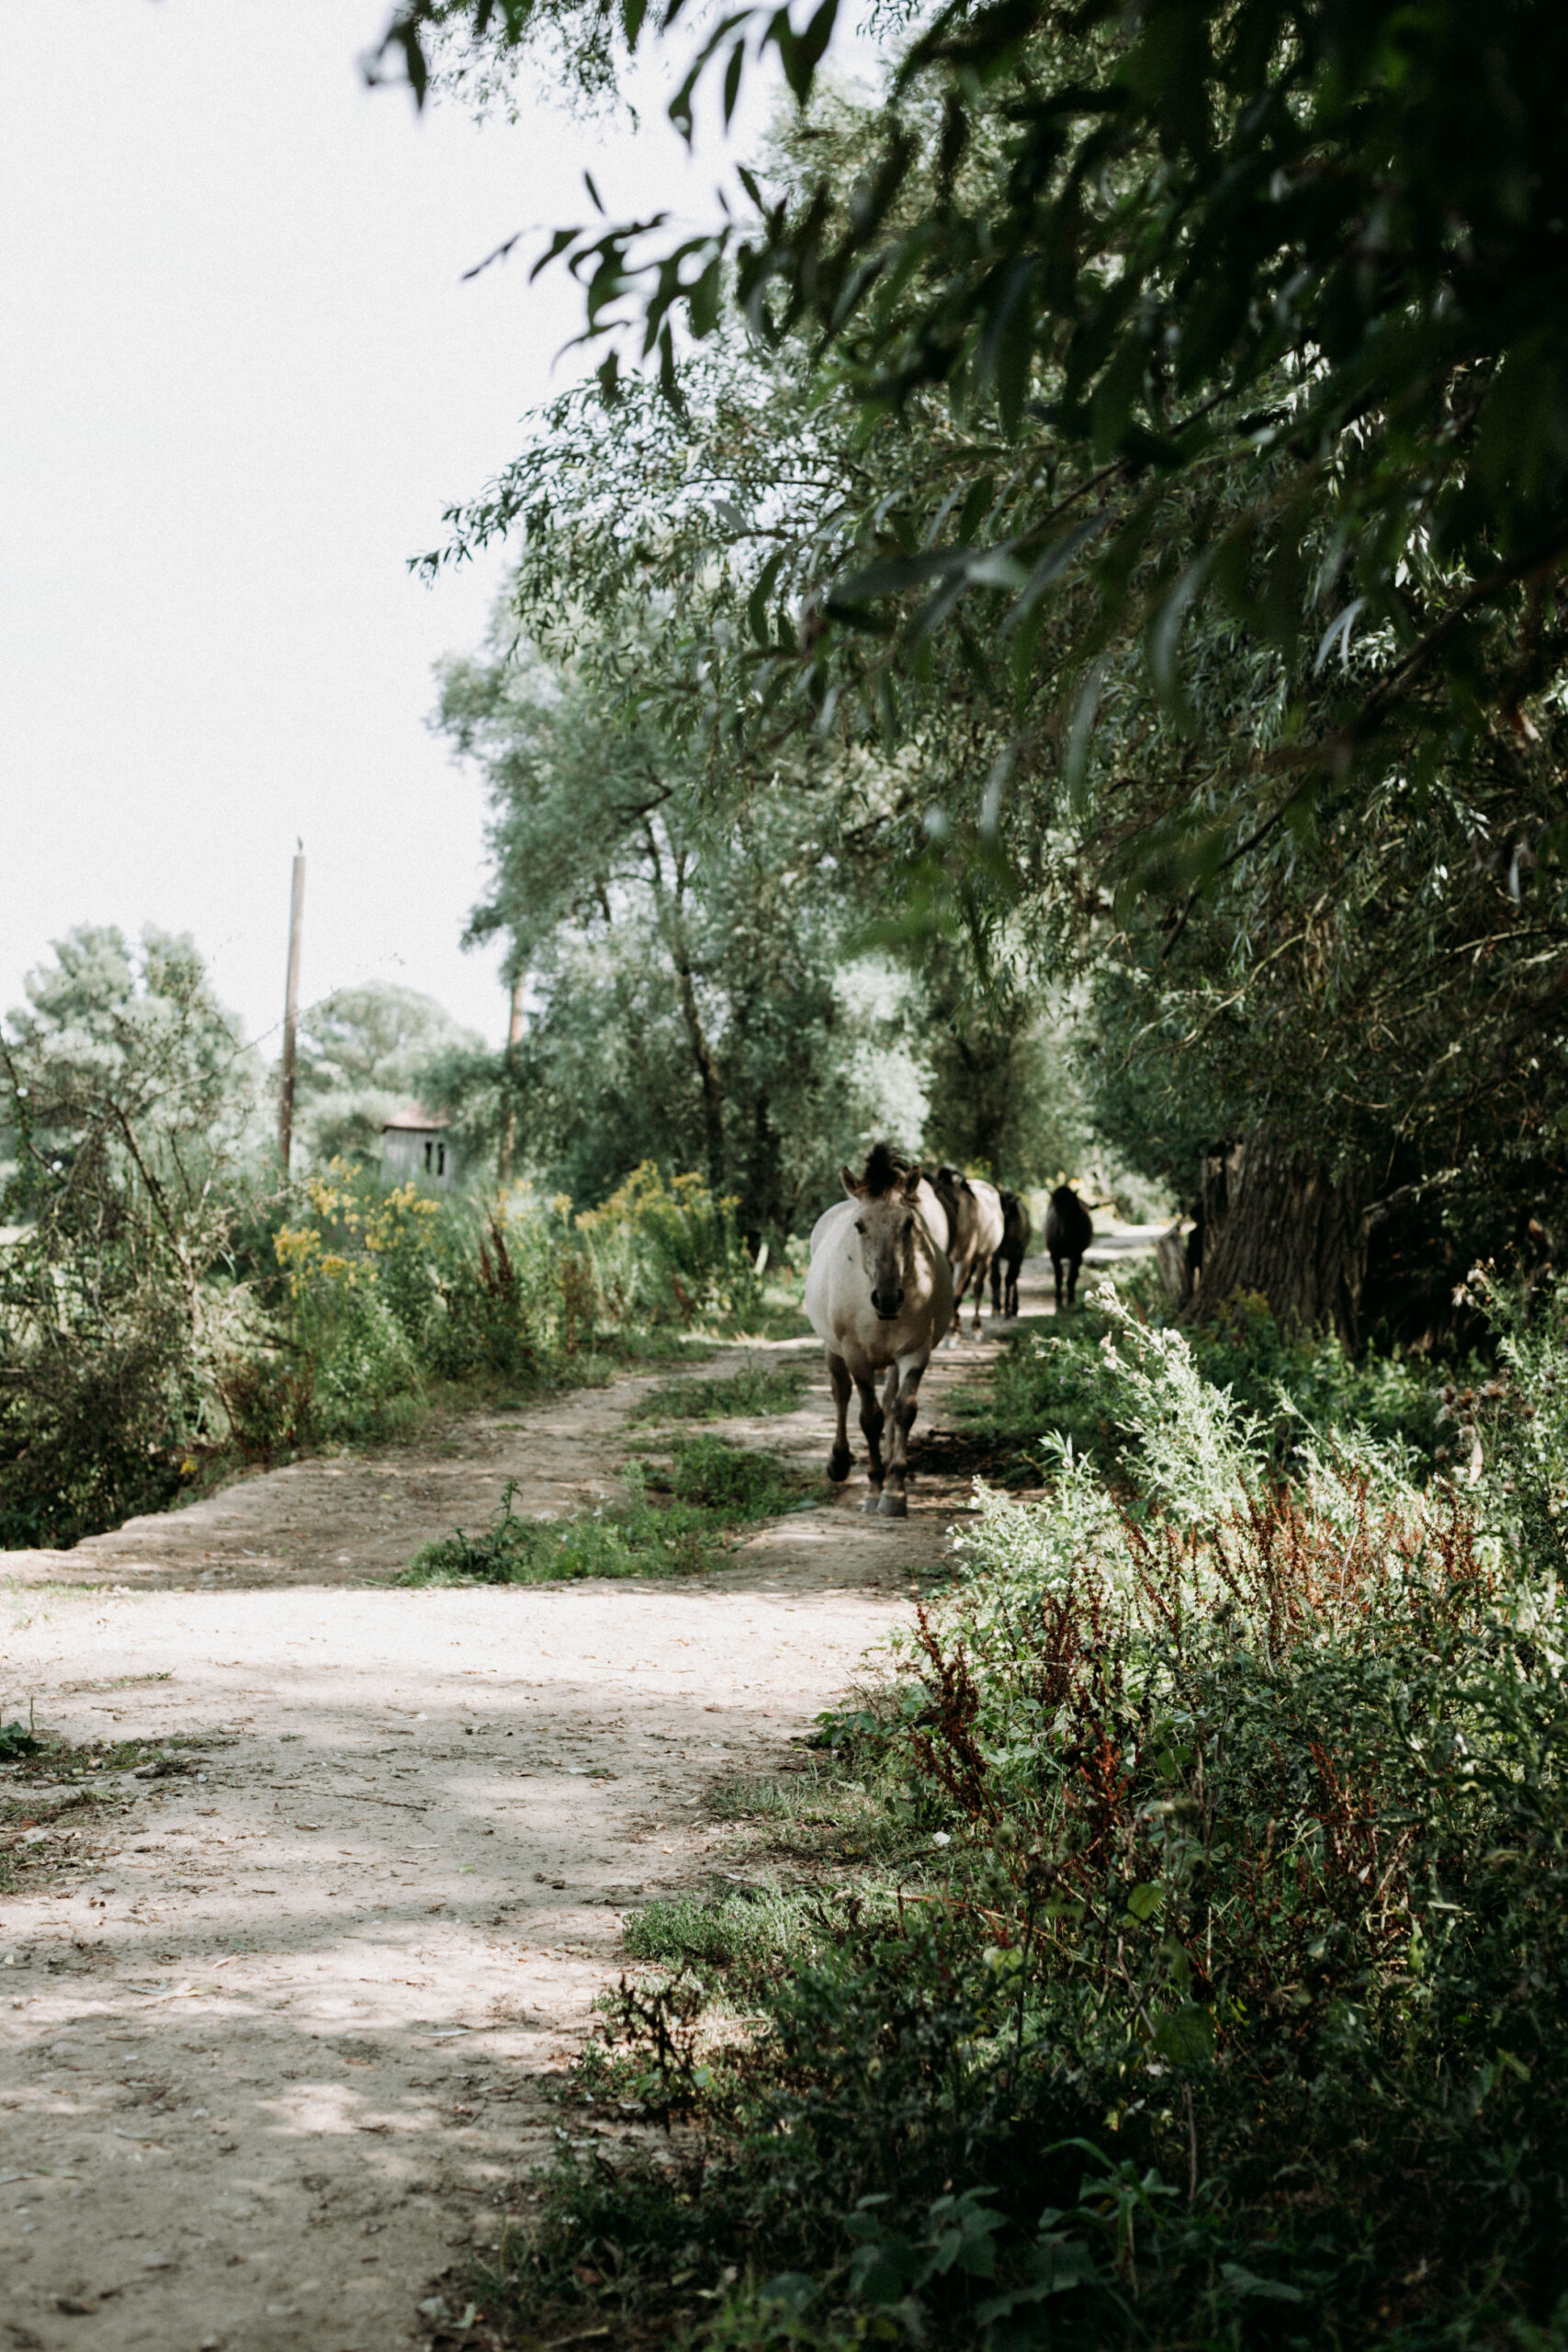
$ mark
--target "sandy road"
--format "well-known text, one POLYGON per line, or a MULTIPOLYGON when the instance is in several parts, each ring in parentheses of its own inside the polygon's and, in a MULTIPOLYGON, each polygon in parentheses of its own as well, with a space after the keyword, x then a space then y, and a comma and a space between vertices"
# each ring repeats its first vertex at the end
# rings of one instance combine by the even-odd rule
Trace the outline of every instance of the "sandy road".
MULTIPOLYGON (((0 2351, 357 2352, 425 2341, 454 2249, 496 2235, 566 2112, 547 2096, 617 1968, 622 1909, 657 1893, 722 1886, 723 1834, 703 1813, 703 1792, 722 1775, 773 1772, 903 1611, 911 1574, 934 1566, 968 1481, 919 1479, 907 1522, 860 1517, 861 1487, 756 1532, 728 1570, 698 1581, 408 1591, 385 1583, 425 1539, 487 1516, 503 1478, 520 1478, 522 1508, 561 1509, 613 1487, 640 1379, 510 1417, 475 1417, 441 1448, 368 1462, 298 1464, 63 1554, 1 1556, 0 1692, 77 1740, 194 1737, 204 1743, 188 1775, 118 1781, 109 1806, 54 1814, 60 1792, 27 1790, 62 1865, 47 1892, 0 1897, 0 2351)), ((815 1385, 799 1414, 722 1430, 819 1464, 829 1445, 827 1391, 814 1342, 751 1351, 811 1363, 815 1385)), ((941 1427, 943 1394, 991 1353, 967 1339, 928 1374, 920 1426, 941 1427)))

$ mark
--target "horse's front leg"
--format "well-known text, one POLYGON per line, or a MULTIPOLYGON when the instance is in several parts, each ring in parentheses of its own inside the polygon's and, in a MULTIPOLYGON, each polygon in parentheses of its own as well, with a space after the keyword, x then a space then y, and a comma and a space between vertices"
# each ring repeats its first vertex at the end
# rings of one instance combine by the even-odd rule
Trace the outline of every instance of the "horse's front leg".
POLYGON ((982 1314, 985 1283, 990 1261, 983 1258, 976 1261, 974 1282, 974 1332, 976 1337, 980 1336, 982 1329, 982 1314))
MULTIPOLYGON (((900 1391, 901 1376, 899 1363, 897 1360, 888 1369, 882 1397, 886 1427, 893 1427, 900 1391)), ((907 1477, 912 1481, 915 1473, 907 1469, 907 1477)))
POLYGON ((861 1403, 860 1422, 867 1442, 869 1492, 862 1508, 865 1513, 876 1512, 881 1499, 885 1475, 881 1443, 885 1418, 882 1407, 877 1400, 874 1379, 856 1374, 855 1382, 861 1403))
POLYGON ((897 1397, 893 1409, 887 1481, 879 1506, 882 1515, 902 1518, 908 1515, 907 1489, 908 1441, 917 1414, 919 1388, 928 1358, 901 1358, 897 1369, 899 1376, 897 1397))
POLYGON ((952 1323, 945 1342, 949 1346, 959 1345, 962 1328, 962 1305, 969 1276, 969 1269, 965 1266, 963 1271, 953 1266, 953 1304, 952 1323))
POLYGON ((847 1438, 847 1412, 852 1385, 848 1366, 841 1356, 829 1351, 826 1358, 836 1407, 836 1435, 829 1464, 829 1477, 837 1484, 848 1477, 852 1462, 852 1455, 847 1438))

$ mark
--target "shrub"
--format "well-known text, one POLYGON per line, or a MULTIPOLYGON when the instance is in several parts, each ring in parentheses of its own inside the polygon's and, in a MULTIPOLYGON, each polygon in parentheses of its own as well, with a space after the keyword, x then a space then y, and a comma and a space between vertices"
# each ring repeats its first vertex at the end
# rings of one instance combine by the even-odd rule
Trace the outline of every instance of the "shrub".
POLYGON ((600 1289, 620 1321, 676 1319, 689 1328, 706 1311, 744 1317, 760 1313, 762 1304, 761 1271, 749 1255, 736 1222, 736 1200, 716 1197, 699 1177, 690 1174, 666 1179, 653 1162, 644 1162, 601 1208, 581 1214, 576 1226, 587 1240, 600 1289))
MULTIPOLYGON (((1411 1451, 1428 1465, 1448 1458, 1451 1444, 1438 1373, 1417 1360, 1369 1352, 1362 1360, 1352 1359, 1331 1333, 1281 1334, 1262 1297, 1238 1293, 1213 1322, 1184 1328, 1185 1358, 1203 1385, 1227 1397, 1234 1419, 1273 1465, 1289 1469, 1300 1442, 1310 1431, 1353 1430, 1378 1450, 1411 1451)), ((1108 1335, 1133 1317, 1155 1331, 1166 1322, 1124 1283, 1118 1291, 1097 1284, 1084 1312, 1043 1332, 1024 1332, 1013 1340, 995 1367, 990 1392, 960 1402, 959 1409, 975 1430, 1035 1454, 1046 1438, 1071 1440, 1075 1452, 1111 1466, 1138 1450, 1134 1399, 1101 1351, 1108 1335)), ((1468 1375, 1478 1388, 1485 1375, 1472 1366, 1468 1375)))
POLYGON ((6 1251, 5 1306, 24 1329, 0 1393, 0 1548, 67 1545, 137 1513, 163 1510, 180 1490, 190 1436, 200 1421, 201 1402, 189 1316, 175 1286, 155 1273, 141 1281, 123 1264, 109 1270, 95 1301, 66 1302, 51 1251, 26 1241, 6 1251))
POLYGON ((28 1002, 0 1031, 0 1134, 9 1166, 0 1190, 0 1544, 64 1544, 172 1499, 186 1474, 188 1449, 211 1435, 210 1363, 228 1340, 235 1299, 224 1266, 241 1150, 253 1100, 252 1071, 232 1024, 213 1000, 190 942, 149 931, 135 953, 117 930, 82 929, 57 944, 52 961, 28 977, 28 1002))
POLYGON ((1045 2343, 1240 2346, 1560 2342, 1568 2276, 1568 2133, 1558 2089, 1567 2063, 1568 1599, 1533 1550, 1533 1514, 1561 1496, 1562 1455, 1540 1386, 1563 1363, 1546 1312, 1507 1337, 1511 1383, 1493 1398, 1487 1465, 1474 1485, 1424 1480, 1402 1444, 1293 1419, 1289 1484, 1279 1475, 1272 1436, 1205 1378, 1189 1342, 1109 1306, 1099 1363, 1122 1439, 1114 1486, 1060 1439, 1055 1492, 1043 1505, 986 1493, 961 1546, 961 1584, 920 1618, 890 1686, 842 1725, 826 1726, 919 1842, 895 1902, 858 1884, 815 1915, 811 1941, 763 1969, 684 1912, 635 1929, 637 1950, 684 1967, 671 1989, 630 1985, 611 2030, 649 2111, 693 2117, 704 2136, 684 2171, 593 2187, 566 2174, 529 2262, 529 2291, 562 2292, 565 2247, 616 2246, 632 2207, 645 2285, 623 2266, 613 2291, 648 2319, 711 2298, 706 2346, 876 2339, 1012 2351, 1045 2343), (703 2010, 703 1982, 742 1966, 759 2027, 703 2010))
MULTIPOLYGON (((571 1225, 570 1202, 541 1203, 517 1192, 481 1211, 465 1198, 423 1196, 412 1182, 388 1189, 377 1173, 333 1162, 324 1177, 307 1180, 301 1218, 278 1229, 273 1247, 287 1278, 292 1385, 259 1381, 259 1403, 296 1404, 295 1426, 317 1439, 382 1435, 419 1409, 426 1381, 519 1383, 543 1379, 591 1340, 602 1304, 591 1260, 571 1225)), ((244 1443, 245 1383, 232 1384, 243 1415, 235 1433, 244 1443)))

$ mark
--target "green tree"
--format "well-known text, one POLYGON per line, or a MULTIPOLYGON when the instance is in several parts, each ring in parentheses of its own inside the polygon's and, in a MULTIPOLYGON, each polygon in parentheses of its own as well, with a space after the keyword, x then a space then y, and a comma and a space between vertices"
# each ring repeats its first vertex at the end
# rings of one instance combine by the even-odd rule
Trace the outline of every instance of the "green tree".
MULTIPOLYGON (((805 690, 918 683, 919 647, 977 606, 1027 689, 1048 613, 1093 582, 1055 698, 1064 716, 1082 704, 1087 669, 1113 630, 1144 631, 1151 691, 1179 705, 1182 629, 1212 596, 1280 661, 1293 710, 1319 645, 1377 639, 1381 656, 1291 729, 1292 754, 1256 776, 1256 817, 1277 823, 1303 793, 1360 762, 1375 780, 1391 731, 1412 730, 1436 757, 1550 681, 1562 659, 1554 591, 1568 548, 1568 339, 1562 322, 1568 27, 1548 0, 1508 0, 1483 12, 1438 0, 1099 0, 1068 13, 1044 0, 978 9, 956 0, 906 39, 850 178, 834 141, 757 196, 757 213, 671 243, 663 220, 559 232, 554 245, 585 284, 588 334, 612 340, 604 389, 613 398, 627 322, 679 400, 675 323, 703 340, 732 304, 766 345, 806 331, 824 376, 867 426, 934 390, 953 418, 954 445, 941 507, 863 498, 767 588, 782 611, 811 595, 822 623, 800 653, 805 690), (864 626, 899 624, 866 654, 864 626)), ((797 99, 807 100, 833 32, 838 0, 822 0, 803 29, 783 10, 739 11, 711 33, 671 112, 689 129, 694 80, 723 71, 727 115, 750 54, 774 50, 797 99)), ((402 0, 394 32, 417 85, 427 28, 471 63, 525 49, 543 20, 530 6, 402 0)), ((628 0, 621 28, 634 46, 649 19, 628 0)))
POLYGON ((350 1160, 374 1160, 379 1154, 382 1124, 418 1093, 433 1065, 452 1054, 479 1051, 481 1042, 476 1034, 462 1027, 431 996, 396 984, 376 981, 338 989, 308 1009, 300 1021, 296 1082, 299 1128, 310 1158, 323 1163, 337 1156, 350 1160))
MULTIPOLYGON (((825 761, 874 742, 902 783, 867 812, 929 936, 1020 911, 1029 976, 1101 972, 1134 1031, 1101 1024, 1101 1063, 1182 1098, 1159 1122, 1230 1150, 1224 1274, 1278 1292, 1282 1309, 1356 1326, 1370 1259, 1416 1210, 1433 1216, 1416 1251, 1435 1279, 1464 1230, 1519 1231, 1559 1181, 1563 943, 1561 573, 1568 536, 1562 280, 1568 32, 1540 0, 1484 11, 1336 0, 1148 0, 1129 9, 953 8, 910 37, 877 104, 823 103, 812 88, 833 17, 728 20, 713 70, 743 73, 731 44, 759 34, 813 107, 766 158, 756 213, 671 247, 663 226, 603 224, 558 244, 584 281, 591 334, 635 316, 658 387, 605 365, 598 397, 558 405, 492 491, 450 516, 452 553, 523 521, 522 613, 542 629, 656 590, 668 598, 667 641, 639 692, 716 773, 738 739, 825 761)), ((436 13, 499 56, 533 38, 525 7, 479 23, 450 6, 436 13)))
POLYGON ((702 1170, 716 1193, 735 1193, 748 1237, 778 1236, 833 1185, 838 1163, 884 1125, 918 1129, 926 1110, 921 1070, 908 1036, 908 990, 886 963, 856 963, 852 945, 865 898, 829 797, 744 776, 716 800, 688 752, 625 706, 605 707, 594 663, 556 673, 532 655, 502 650, 488 661, 450 664, 443 680, 442 721, 458 752, 484 766, 492 792, 492 890, 470 920, 471 937, 505 936, 513 969, 526 974, 532 1011, 520 1053, 507 1064, 453 1065, 451 1091, 487 1107, 492 1133, 513 1117, 536 1169, 581 1197, 602 1198, 643 1159, 702 1170))
POLYGON ((10 1543, 66 1543, 167 1499, 178 1486, 180 1453, 208 1409, 202 1373, 221 1340, 226 1310, 221 1277, 240 1171, 260 1141, 258 1070, 234 1021, 217 1004, 191 941, 148 930, 137 954, 116 929, 81 928, 27 982, 28 1001, 0 1031, 7 1170, 0 1210, 9 1231, 0 1251, 0 1521, 10 1543))

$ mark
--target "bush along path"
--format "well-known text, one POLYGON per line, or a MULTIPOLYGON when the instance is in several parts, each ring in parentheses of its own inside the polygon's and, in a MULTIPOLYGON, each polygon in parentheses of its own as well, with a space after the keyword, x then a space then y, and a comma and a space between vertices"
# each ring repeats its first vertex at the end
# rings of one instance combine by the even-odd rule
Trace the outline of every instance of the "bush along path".
MULTIPOLYGON (((728 1351, 701 1367, 454 1423, 445 1442, 365 1459, 299 1463, 61 1554, 6 1554, 0 1659, 0 2347, 321 2352, 488 2340, 469 2284, 539 2206, 534 2175, 563 2149, 663 2167, 679 2161, 653 2104, 572 2090, 596 2011, 633 1954, 663 1951, 674 1921, 712 1917, 720 1944, 792 1928, 818 1868, 775 1870, 754 1822, 809 1815, 821 1776, 801 1743, 936 1570, 971 1482, 938 1442, 905 1523, 860 1517, 861 1482, 833 1496, 823 1480, 830 1411, 815 1342, 728 1351)), ((994 1353, 968 1339, 928 1376, 921 1419, 940 1433, 945 1397, 994 1353)))
MULTIPOLYGON (((728 1792, 731 1880, 705 1905, 682 1894, 648 1905, 626 1931, 632 1962, 575 2074, 578 2118, 615 2108, 666 2127, 663 2143, 606 2158, 581 2132, 564 2141, 538 2216, 465 2274, 469 2342, 672 2341, 715 2352, 886 2343, 987 2352, 1040 2346, 1559 2346, 1568 2340, 1568 1979, 1563 1935, 1568 1788, 1568 1299, 1539 1298, 1518 1324, 1497 1299, 1494 1375, 1444 1409, 1468 1416, 1455 1478, 1389 1430, 1313 1424, 1287 1394, 1263 1421, 1207 1380, 1187 1340, 1101 1296, 1100 1422, 1117 1440, 1103 1469, 1058 1436, 1048 1500, 990 1492, 957 1540, 958 1576, 917 1611, 881 1689, 820 1725, 810 1781, 779 1775, 728 1792)), ((1045 1410, 1048 1362, 1059 1364, 1059 1407, 1079 1412, 1089 1374, 1072 1340, 1031 1370, 1045 1410)))

